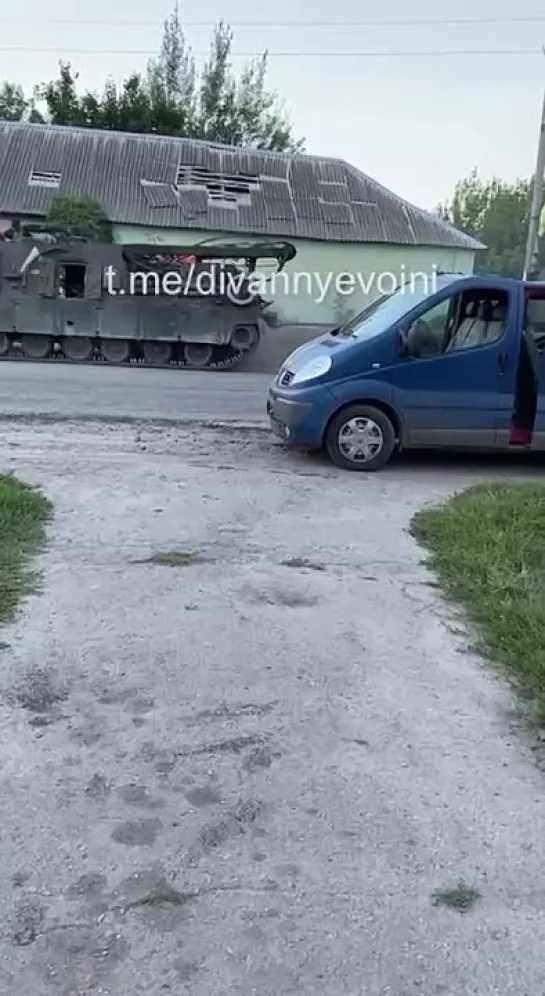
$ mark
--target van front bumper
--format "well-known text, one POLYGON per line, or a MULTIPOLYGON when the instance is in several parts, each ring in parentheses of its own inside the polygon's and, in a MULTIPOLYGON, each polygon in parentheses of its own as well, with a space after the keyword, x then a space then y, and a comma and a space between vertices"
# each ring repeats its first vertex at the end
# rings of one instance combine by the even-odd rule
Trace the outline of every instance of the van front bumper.
POLYGON ((269 391, 267 402, 267 411, 271 429, 276 436, 289 445, 321 448, 325 429, 335 407, 334 399, 330 392, 323 387, 314 391, 305 392, 305 397, 293 398, 287 397, 272 387, 269 391))

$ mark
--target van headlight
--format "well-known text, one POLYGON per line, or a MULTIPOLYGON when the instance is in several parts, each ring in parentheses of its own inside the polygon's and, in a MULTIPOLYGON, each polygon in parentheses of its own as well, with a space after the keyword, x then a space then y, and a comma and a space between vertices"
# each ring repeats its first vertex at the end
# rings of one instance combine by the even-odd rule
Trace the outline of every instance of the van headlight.
POLYGON ((330 356, 319 356, 311 360, 295 373, 291 381, 291 385, 298 384, 315 379, 328 373, 332 365, 332 360, 330 356))

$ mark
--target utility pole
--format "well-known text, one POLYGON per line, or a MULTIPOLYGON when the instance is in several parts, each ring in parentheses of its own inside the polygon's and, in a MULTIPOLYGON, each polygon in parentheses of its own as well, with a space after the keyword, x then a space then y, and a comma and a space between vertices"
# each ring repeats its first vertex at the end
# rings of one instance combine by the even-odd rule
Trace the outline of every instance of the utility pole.
MULTIPOLYGON (((544 93, 541 117, 539 138, 533 188, 533 193, 524 265, 523 279, 527 281, 532 265, 537 247, 538 232, 543 204, 545 165, 545 93, 544 93)), ((542 50, 545 56, 545 46, 542 50)))

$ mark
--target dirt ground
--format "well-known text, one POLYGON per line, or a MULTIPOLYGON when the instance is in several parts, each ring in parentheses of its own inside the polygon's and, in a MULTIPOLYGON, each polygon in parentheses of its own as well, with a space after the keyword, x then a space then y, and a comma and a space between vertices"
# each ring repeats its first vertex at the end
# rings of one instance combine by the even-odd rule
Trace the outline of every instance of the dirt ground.
POLYGON ((160 996, 190 992, 196 996, 540 996, 545 991, 544 780, 520 731, 511 697, 467 648, 471 638, 434 588, 407 526, 414 511, 489 473, 481 466, 396 465, 379 475, 342 475, 320 459, 289 455, 261 431, 29 423, 2 426, 0 469, 42 486, 56 506, 41 593, 29 599, 17 624, 3 631, 0 658, 0 992, 40 996, 160 996))

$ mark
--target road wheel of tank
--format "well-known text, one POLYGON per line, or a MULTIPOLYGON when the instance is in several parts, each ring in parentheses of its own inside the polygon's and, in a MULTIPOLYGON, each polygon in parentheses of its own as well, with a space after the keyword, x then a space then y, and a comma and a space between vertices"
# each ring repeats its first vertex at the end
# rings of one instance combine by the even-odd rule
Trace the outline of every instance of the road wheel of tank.
POLYGON ((103 357, 109 362, 115 364, 121 364, 127 362, 130 358, 130 345, 129 341, 120 339, 106 339, 101 341, 101 349, 103 357))
POLYGON ((0 332, 0 356, 4 355, 8 352, 9 348, 9 338, 6 332, 0 332))
POLYGON ((26 334, 21 337, 21 344, 24 355, 30 359, 39 360, 47 358, 50 354, 52 342, 50 337, 46 335, 34 334, 26 334))
POLYGON ((230 345, 239 352, 248 352, 256 346, 259 340, 259 329, 254 325, 241 325, 235 327, 231 336, 230 345))
POLYGON ((213 347, 205 343, 189 343, 184 345, 184 357, 187 364, 192 367, 199 368, 207 367, 210 363, 213 353, 213 347))
POLYGON ((332 419, 325 436, 325 449, 333 463, 342 469, 353 471, 376 471, 383 468, 391 458, 396 448, 396 433, 392 422, 384 412, 372 406, 355 404, 342 410, 332 419))
POLYGON ((142 344, 142 350, 145 362, 156 365, 164 365, 169 363, 172 351, 172 344, 167 342, 153 341, 149 341, 142 344))
POLYGON ((93 357, 94 348, 93 339, 86 337, 74 337, 63 340, 63 351, 67 359, 77 362, 84 362, 89 360, 93 357))

